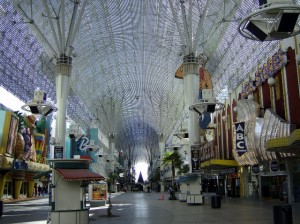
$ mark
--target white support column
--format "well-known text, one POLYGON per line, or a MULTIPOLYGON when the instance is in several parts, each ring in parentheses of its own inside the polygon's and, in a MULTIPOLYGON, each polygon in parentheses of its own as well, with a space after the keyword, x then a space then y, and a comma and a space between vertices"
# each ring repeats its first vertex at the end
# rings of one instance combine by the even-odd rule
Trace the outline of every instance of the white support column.
POLYGON ((114 171, 114 158, 115 144, 115 140, 114 136, 115 138, 114 134, 110 134, 109 137, 109 150, 110 154, 109 156, 110 160, 110 164, 109 169, 113 174, 114 171))
MULTIPOLYGON (((165 145, 164 138, 163 134, 159 134, 159 142, 160 158, 160 173, 162 173, 163 169, 163 164, 162 166, 163 161, 163 157, 165 152, 165 145)), ((161 192, 164 192, 165 191, 164 187, 163 182, 161 182, 161 192)), ((162 176, 161 179, 162 180, 162 176)))
MULTIPOLYGON (((184 60, 183 65, 183 77, 184 85, 185 103, 185 107, 189 107, 194 104, 195 100, 198 98, 199 90, 199 65, 197 60, 193 54, 190 55, 186 56, 185 56, 183 60, 184 60)), ((189 143, 190 147, 196 143, 200 142, 200 129, 198 123, 198 114, 193 112, 190 112, 188 119, 188 121, 189 143)))
POLYGON ((57 145, 63 147, 63 152, 64 152, 63 156, 65 159, 66 155, 65 137, 66 135, 66 123, 67 99, 69 95, 70 85, 70 79, 72 71, 72 58, 63 55, 58 59, 56 67, 56 75, 55 79, 56 83, 56 87, 57 109, 58 107, 56 122, 56 128, 55 137, 57 145))
MULTIPOLYGON (((115 143, 115 138, 114 134, 109 134, 109 173, 114 173, 114 159, 115 143)), ((111 188, 110 190, 111 192, 115 192, 117 191, 116 186, 115 184, 111 184, 111 188)))

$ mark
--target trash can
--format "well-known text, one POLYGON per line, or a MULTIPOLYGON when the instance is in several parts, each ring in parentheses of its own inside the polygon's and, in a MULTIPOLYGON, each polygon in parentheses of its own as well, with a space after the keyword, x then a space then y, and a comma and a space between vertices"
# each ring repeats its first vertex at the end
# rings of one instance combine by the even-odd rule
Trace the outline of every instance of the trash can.
POLYGON ((220 208, 221 206, 221 196, 217 195, 215 196, 211 196, 211 207, 214 208, 220 208))
POLYGON ((0 218, 3 214, 3 201, 0 200, 0 218))
POLYGON ((292 211, 292 206, 290 205, 279 205, 277 206, 273 206, 273 224, 293 224, 292 211))

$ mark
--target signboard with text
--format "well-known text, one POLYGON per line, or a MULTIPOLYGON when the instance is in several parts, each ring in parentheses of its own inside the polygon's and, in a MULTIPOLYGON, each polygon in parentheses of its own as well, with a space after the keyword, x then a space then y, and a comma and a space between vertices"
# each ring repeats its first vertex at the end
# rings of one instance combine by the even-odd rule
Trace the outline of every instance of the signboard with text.
POLYGON ((63 157, 63 146, 55 146, 54 149, 54 159, 62 159, 63 157))
POLYGON ((200 171, 200 145, 192 145, 191 148, 191 158, 192 168, 192 172, 196 172, 200 171))
POLYGON ((239 156, 241 156, 245 153, 247 152, 247 148, 245 142, 245 137, 244 133, 245 127, 245 122, 239 122, 235 123, 235 139, 236 149, 239 156))

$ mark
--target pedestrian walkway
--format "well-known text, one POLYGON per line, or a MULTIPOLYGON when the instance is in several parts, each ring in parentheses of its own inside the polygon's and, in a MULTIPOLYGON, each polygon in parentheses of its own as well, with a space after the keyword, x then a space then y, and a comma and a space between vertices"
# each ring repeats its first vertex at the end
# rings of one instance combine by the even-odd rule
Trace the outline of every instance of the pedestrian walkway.
MULTIPOLYGON (((113 199, 112 200, 113 207, 112 211, 113 217, 106 217, 106 211, 102 208, 92 208, 90 214, 90 223, 94 223, 109 224, 113 223, 120 224, 189 224, 242 224, 273 224, 273 205, 279 205, 284 203, 278 201, 259 201, 236 198, 228 199, 222 199, 222 204, 220 209, 213 209, 209 204, 203 205, 188 205, 184 202, 169 200, 167 194, 164 195, 165 200, 161 200, 161 193, 147 193, 137 192, 133 193, 129 193, 125 193, 113 199)), ((300 206, 294 205, 293 212, 294 220, 293 224, 300 224, 300 206)))
MULTIPOLYGON (((201 205, 188 205, 184 202, 176 200, 168 200, 168 195, 165 193, 163 201, 161 193, 129 192, 119 194, 112 194, 111 200, 112 204, 112 214, 109 218, 107 215, 107 206, 95 207, 90 209, 90 223, 94 224, 98 223, 105 224, 194 224, 198 223, 205 224, 273 224, 273 205, 282 205, 283 203, 279 201, 263 201, 235 198, 230 199, 226 198, 222 199, 221 209, 213 209, 209 204, 201 205)), ((4 213, 0 221, 1 224, 24 223, 38 224, 42 223, 45 224, 50 210, 47 198, 40 199, 29 201, 9 202, 4 204, 4 213)), ((296 203, 293 207, 293 224, 300 224, 300 205, 296 203)))

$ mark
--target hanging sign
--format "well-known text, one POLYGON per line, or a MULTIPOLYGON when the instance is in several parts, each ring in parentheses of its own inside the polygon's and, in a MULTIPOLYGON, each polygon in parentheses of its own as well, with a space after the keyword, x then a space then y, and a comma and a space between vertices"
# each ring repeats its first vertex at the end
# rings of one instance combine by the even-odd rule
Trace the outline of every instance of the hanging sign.
POLYGON ((200 171, 200 145, 192 145, 191 148, 191 158, 192 168, 192 172, 196 172, 200 171))
POLYGON ((247 148, 245 142, 245 137, 244 132, 245 126, 245 122, 237 122, 239 123, 235 123, 235 127, 236 141, 236 147, 238 155, 240 156, 247 152, 247 148))

